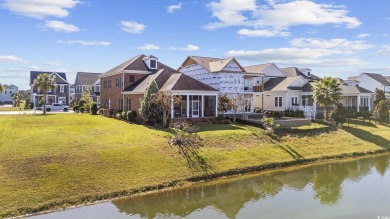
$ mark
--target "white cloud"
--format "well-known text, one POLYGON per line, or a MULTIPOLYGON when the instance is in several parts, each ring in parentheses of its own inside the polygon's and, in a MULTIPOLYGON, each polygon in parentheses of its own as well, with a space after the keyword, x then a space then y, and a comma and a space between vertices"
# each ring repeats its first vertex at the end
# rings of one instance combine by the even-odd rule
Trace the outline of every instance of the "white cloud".
POLYGON ((159 46, 152 44, 145 44, 142 46, 137 47, 137 49, 142 50, 159 50, 160 48, 159 46))
POLYGON ((247 17, 243 15, 243 12, 251 12, 255 11, 257 7, 255 0, 221 0, 218 2, 211 2, 208 6, 211 10, 214 17, 218 18, 222 22, 211 23, 204 27, 209 30, 230 26, 239 26, 243 25, 246 26, 248 21, 247 17))
POLYGON ((347 54, 348 52, 352 53, 352 51, 359 50, 363 50, 368 49, 373 47, 373 45, 369 44, 364 41, 352 41, 345 39, 331 39, 327 40, 318 38, 297 38, 290 41, 290 44, 295 47, 305 47, 314 48, 331 49, 344 50, 347 54))
POLYGON ((200 49, 200 48, 199 46, 188 44, 190 45, 188 45, 185 47, 179 48, 175 47, 171 47, 168 49, 172 50, 176 50, 191 51, 196 51, 200 49))
POLYGON ((53 29, 54 31, 63 32, 79 32, 79 28, 76 26, 71 24, 67 24, 62 21, 58 21, 52 20, 50 21, 46 21, 44 26, 47 28, 53 29))
POLYGON ((136 23, 138 22, 128 21, 121 21, 121 29, 126 32, 131 33, 142 33, 146 27, 144 24, 136 23))
POLYGON ((226 55, 231 57, 235 57, 239 59, 247 60, 265 63, 276 63, 282 65, 287 65, 292 66, 296 65, 305 66, 346 66, 361 65, 368 64, 364 61, 356 58, 339 58, 341 59, 331 58, 329 59, 324 57, 332 55, 342 54, 342 52, 323 49, 313 49, 305 48, 307 49, 297 48, 280 48, 276 49, 256 50, 253 51, 239 50, 232 50, 227 52, 226 55))
POLYGON ((359 34, 355 37, 361 39, 363 38, 366 38, 372 36, 370 34, 362 33, 360 34, 359 34))
POLYGON ((377 55, 388 56, 390 55, 390 45, 383 45, 375 54, 377 55))
POLYGON ((286 32, 281 30, 276 29, 272 30, 267 30, 265 29, 259 30, 241 29, 236 33, 243 36, 252 37, 266 37, 283 36, 290 36, 290 32, 286 32))
POLYGON ((39 19, 43 19, 46 17, 64 17, 68 16, 69 12, 68 10, 73 8, 81 2, 77 0, 5 0, 1 7, 6 9, 16 14, 35 18, 39 19))
POLYGON ((188 44, 190 45, 185 46, 187 47, 181 48, 180 49, 180 50, 189 51, 195 51, 200 49, 200 47, 197 47, 199 46, 188 44))
POLYGON ((176 5, 169 5, 167 8, 167 12, 169 13, 173 13, 177 10, 180 10, 182 6, 182 3, 181 2, 176 5))
POLYGON ((32 65, 24 68, 27 70, 38 70, 41 68, 38 66, 32 65))
POLYGON ((365 61, 355 57, 346 57, 354 54, 358 51, 361 51, 373 47, 373 46, 363 41, 351 41, 344 39, 333 39, 327 40, 323 39, 303 38, 299 38, 289 41, 292 47, 282 48, 275 48, 260 50, 231 50, 226 53, 227 56, 231 56, 246 60, 261 62, 272 62, 283 65, 327 66, 337 66, 362 65, 367 64, 365 61))
MULTIPOLYGON (((257 5, 255 0, 221 0, 217 2, 211 2, 208 6, 211 10, 213 16, 217 18, 220 22, 209 23, 204 27, 208 30, 214 30, 220 28, 231 26, 242 26, 254 28, 248 36, 259 36, 270 35, 270 33, 255 33, 255 29, 262 31, 270 29, 279 30, 288 30, 290 26, 305 25, 315 25, 334 24, 340 26, 344 26, 348 28, 355 28, 361 25, 361 22, 356 18, 347 15, 348 11, 342 6, 331 4, 320 4, 306 0, 298 0, 286 2, 284 1, 280 3, 274 0, 267 0, 267 5, 257 5)), ((283 35, 287 35, 285 31, 278 32, 283 35)))
POLYGON ((48 66, 59 66, 62 64, 56 61, 46 61, 42 64, 48 66))
POLYGON ((106 46, 111 45, 111 42, 103 41, 93 41, 75 40, 68 40, 66 41, 60 40, 55 41, 58 43, 72 45, 92 46, 106 46))
POLYGON ((0 62, 11 62, 22 63, 26 63, 28 62, 23 59, 19 57, 12 55, 0 55, 0 62))

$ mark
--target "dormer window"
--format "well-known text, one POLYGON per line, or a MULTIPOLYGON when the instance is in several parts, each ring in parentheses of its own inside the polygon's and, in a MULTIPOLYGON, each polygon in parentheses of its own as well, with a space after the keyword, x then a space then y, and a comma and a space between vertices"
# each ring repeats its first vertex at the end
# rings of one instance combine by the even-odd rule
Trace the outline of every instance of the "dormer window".
POLYGON ((150 60, 150 68, 152 69, 156 69, 157 67, 157 60, 150 60))
POLYGON ((149 69, 157 69, 157 62, 158 58, 154 56, 147 56, 143 58, 143 59, 145 63, 149 69))
POLYGON ((311 76, 311 72, 308 72, 308 76, 310 77, 311 76))

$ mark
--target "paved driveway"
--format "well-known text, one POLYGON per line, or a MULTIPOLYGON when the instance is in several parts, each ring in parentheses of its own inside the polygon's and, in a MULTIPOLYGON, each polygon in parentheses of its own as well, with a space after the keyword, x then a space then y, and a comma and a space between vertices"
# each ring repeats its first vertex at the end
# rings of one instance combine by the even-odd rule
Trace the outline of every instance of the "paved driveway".
MULTIPOLYGON (((19 111, 0 111, 0 115, 16 115, 21 114, 19 115, 28 114, 34 114, 34 110, 30 110, 26 111, 21 110, 19 111)), ((61 111, 57 111, 45 112, 48 114, 65 114, 74 113, 74 111, 70 110, 66 112, 61 111)), ((42 114, 42 111, 40 110, 36 110, 35 114, 42 114)))

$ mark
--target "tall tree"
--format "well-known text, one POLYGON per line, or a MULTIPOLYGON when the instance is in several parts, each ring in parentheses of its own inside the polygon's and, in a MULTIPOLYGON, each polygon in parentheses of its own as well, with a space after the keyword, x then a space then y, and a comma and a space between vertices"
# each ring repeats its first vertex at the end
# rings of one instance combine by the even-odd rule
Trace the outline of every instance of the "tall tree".
POLYGON ((228 109, 229 111, 230 104, 230 100, 226 93, 224 94, 220 94, 218 97, 218 110, 220 114, 220 115, 224 116, 225 113, 228 109))
POLYGON ((144 96, 141 102, 141 106, 139 110, 140 115, 141 115, 144 122, 146 122, 152 117, 158 116, 157 115, 158 111, 157 113, 158 108, 152 103, 151 99, 153 94, 156 94, 158 91, 158 86, 154 79, 146 90, 144 94, 144 96))
POLYGON ((19 93, 13 93, 12 92, 11 97, 13 101, 13 105, 14 107, 19 106, 20 101, 21 99, 21 95, 20 97, 19 93))
POLYGON ((386 100, 386 97, 384 91, 377 88, 376 88, 374 96, 374 106, 378 105, 380 101, 385 100, 386 100))
POLYGON ((162 117, 163 127, 167 127, 168 123, 169 116, 171 112, 172 103, 173 105, 177 105, 180 104, 181 100, 181 96, 172 96, 167 92, 157 92, 159 93, 152 94, 152 99, 151 97, 152 103, 153 103, 158 107, 160 112, 162 113, 162 117))
POLYGON ((330 107, 338 102, 340 98, 341 94, 340 82, 335 78, 329 77, 325 77, 315 83, 315 89, 313 95, 314 99, 320 106, 324 106, 324 120, 327 121, 329 120, 329 115, 330 107))
POLYGON ((46 98, 49 90, 53 89, 55 88, 55 84, 53 78, 51 78, 49 74, 45 73, 41 73, 43 74, 39 74, 35 80, 34 78, 33 87, 36 89, 40 89, 43 96, 44 103, 43 112, 44 116, 46 113, 46 98))
POLYGON ((234 112, 233 119, 233 123, 236 123, 237 113, 244 110, 244 94, 237 92, 236 94, 230 97, 230 100, 231 108, 234 112))
POLYGON ((376 104, 374 110, 372 114, 373 114, 374 119, 382 124, 388 121, 389 121, 389 110, 388 105, 385 100, 380 100, 379 103, 376 104))

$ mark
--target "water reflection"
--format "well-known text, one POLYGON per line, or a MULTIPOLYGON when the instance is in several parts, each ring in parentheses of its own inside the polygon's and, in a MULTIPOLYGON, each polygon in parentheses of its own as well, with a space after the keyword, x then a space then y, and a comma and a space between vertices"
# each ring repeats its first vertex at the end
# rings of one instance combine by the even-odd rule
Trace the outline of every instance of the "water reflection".
POLYGON ((120 212, 132 215, 137 215, 143 218, 170 217, 185 217, 198 210, 207 208, 211 206, 219 211, 229 218, 235 218, 239 212, 247 203, 260 201, 263 199, 276 196, 284 188, 299 191, 304 190, 307 186, 311 186, 314 193, 314 198, 324 205, 330 206, 335 204, 339 201, 343 194, 343 189, 342 185, 346 180, 349 182, 357 182, 372 171, 377 172, 383 176, 389 167, 389 155, 343 162, 336 162, 319 165, 308 166, 297 169, 281 170, 250 177, 235 178, 231 180, 220 180, 208 185, 202 185, 181 189, 169 191, 123 200, 117 200, 113 202, 120 212))

